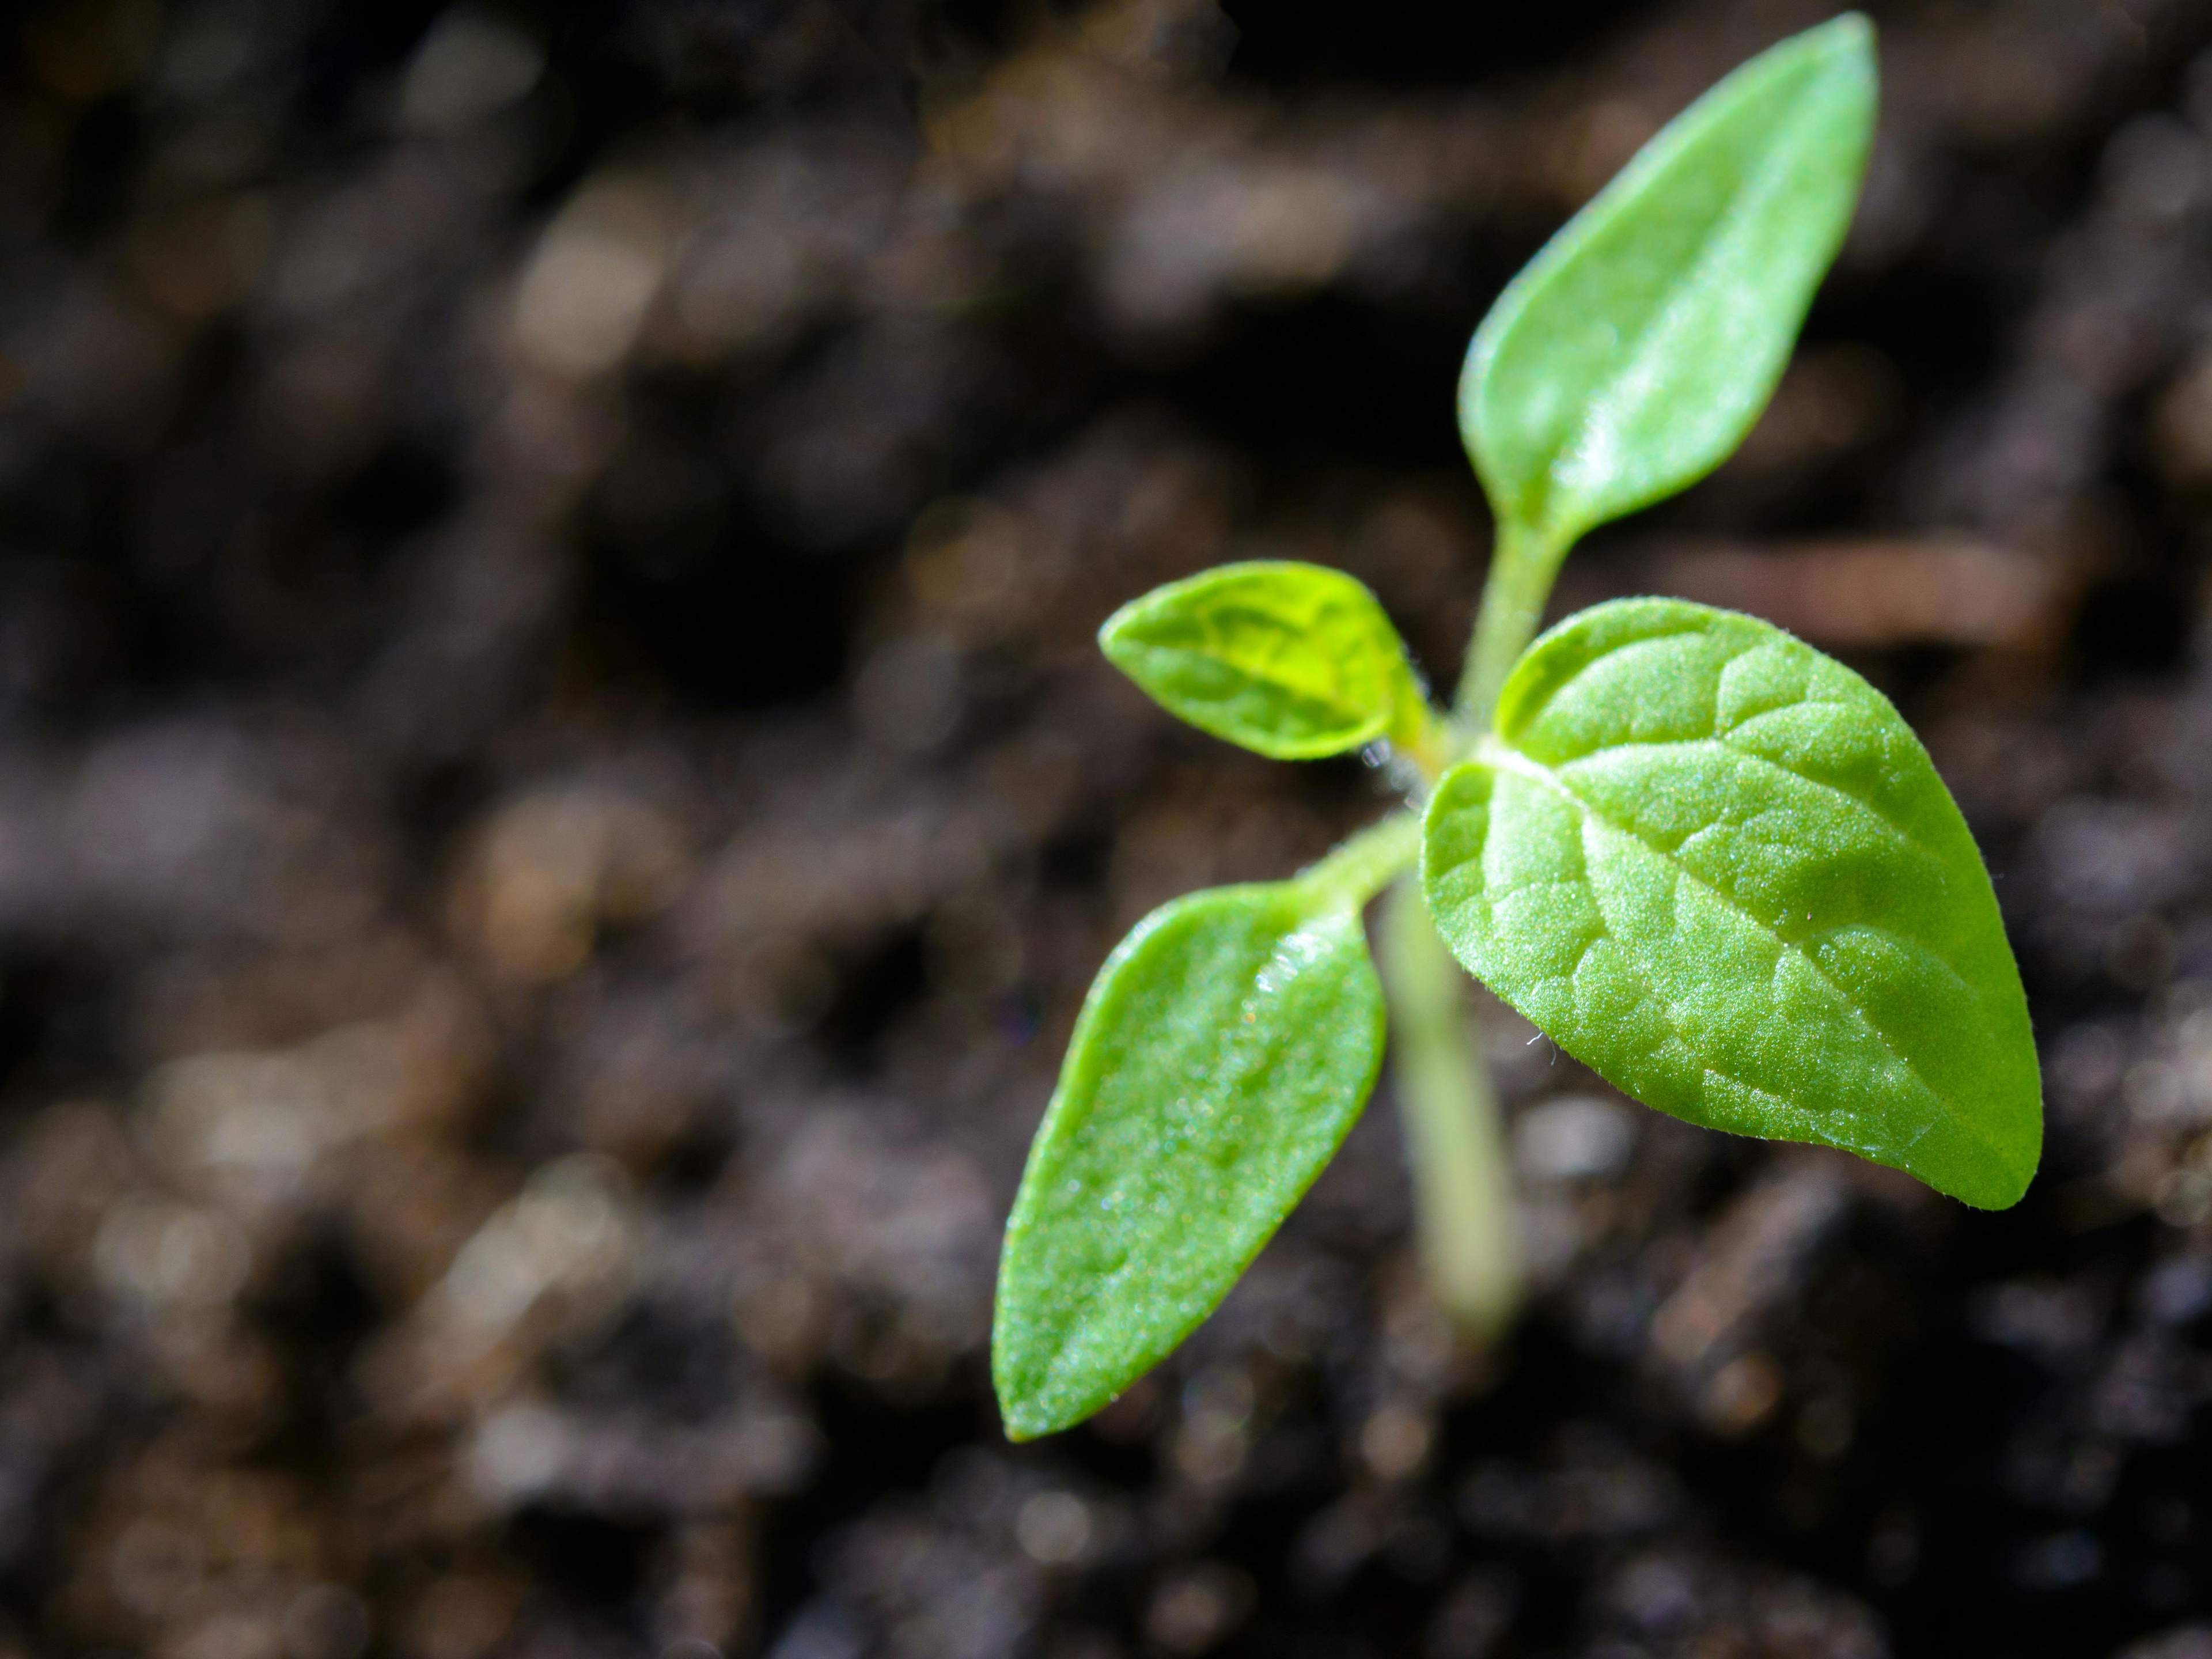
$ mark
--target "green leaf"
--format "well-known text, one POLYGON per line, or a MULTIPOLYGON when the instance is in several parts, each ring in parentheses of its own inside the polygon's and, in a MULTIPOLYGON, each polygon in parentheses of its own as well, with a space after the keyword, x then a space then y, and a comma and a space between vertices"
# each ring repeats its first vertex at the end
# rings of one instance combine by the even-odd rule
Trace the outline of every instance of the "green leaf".
POLYGON ((1764 622, 1681 601, 1636 599, 1584 611, 1537 641, 1506 682, 1492 738, 1439 782, 1424 821, 1423 882, 1432 914, 1457 959, 1571 1054, 1649 1105, 1716 1129, 1838 1146, 1896 1167, 1977 1207, 2006 1207, 2022 1196, 2040 1157, 2040 1085, 2027 1005, 1990 881, 1969 832, 1924 750, 1887 699, 1852 672, 1764 622))
POLYGON ((1170 712, 1209 733, 1275 759, 1306 759, 1341 753, 1389 734, 1408 738, 1426 718, 1426 704, 1401 641, 1373 594, 1353 577, 1323 567, 1293 562, 1255 562, 1226 565, 1159 588, 1120 609, 1101 629, 1100 645, 1109 659, 1170 712))
POLYGON ((1334 1154, 1358 1115, 1376 1077, 1385 1028, 1382 992, 1364 942, 1357 895, 1302 881, 1215 889, 1176 900, 1145 919, 1111 955, 1093 986, 1033 1146, 1007 1230, 1000 1272, 993 1342, 994 1378, 1008 1435, 1024 1440, 1071 1426, 1100 1409, 1170 1352, 1216 1307, 1334 1154))
POLYGON ((1771 396, 1816 288, 1847 230, 1872 137, 1877 84, 1870 25, 1855 13, 1785 41, 1732 73, 1656 136, 1510 285, 1474 337, 1459 392, 1462 434, 1498 519, 1555 549, 1592 527, 1679 491, 1717 467, 1741 441, 1771 396))

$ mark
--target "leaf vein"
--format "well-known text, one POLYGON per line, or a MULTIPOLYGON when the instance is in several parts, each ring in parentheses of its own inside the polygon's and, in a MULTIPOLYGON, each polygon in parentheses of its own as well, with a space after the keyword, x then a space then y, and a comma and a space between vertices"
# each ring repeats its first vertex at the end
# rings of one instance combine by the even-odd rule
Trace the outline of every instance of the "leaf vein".
POLYGON ((1551 769, 1563 777, 1572 769, 1620 750, 1692 750, 1717 748, 1735 757, 1779 772, 1860 809, 1904 847, 1941 867, 1943 862, 1940 855, 1868 800, 1838 784, 1805 774, 1774 758, 1735 746, 1725 734, 1705 738, 1663 739, 1622 739, 1551 769))
MULTIPOLYGON (((1699 888, 1775 943, 1782 953, 1796 955, 1886 1054, 1899 1063, 1917 1087, 1948 1116, 1997 1155, 1998 1151, 1968 1119, 1955 1111, 1840 984, 1817 961, 1743 906, 1731 894, 1705 882, 1681 866, 1665 849, 1655 844, 1631 826, 1616 822, 1571 790, 1550 769, 1500 745, 1491 753, 1492 761, 1506 761, 1506 769, 1559 794, 1581 813, 1584 858, 1589 858, 1588 834, 1594 823, 1613 830, 1659 858, 1676 876, 1668 895, 1670 911, 1681 883, 1687 882, 1699 888)), ((1691 1054, 1705 1066, 1705 1052, 1691 1037, 1665 999, 1654 997, 1652 1001, 1691 1054)), ((1589 881, 1603 933, 1641 963, 1646 953, 1613 931, 1605 920, 1594 881, 1589 881)))

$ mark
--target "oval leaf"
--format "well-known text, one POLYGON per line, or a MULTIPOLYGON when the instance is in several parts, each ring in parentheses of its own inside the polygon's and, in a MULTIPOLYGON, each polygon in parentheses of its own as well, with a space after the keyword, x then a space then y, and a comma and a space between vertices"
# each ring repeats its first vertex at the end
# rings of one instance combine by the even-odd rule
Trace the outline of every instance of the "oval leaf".
POLYGON ((1603 605, 1571 618, 1533 645, 1504 687, 1494 738, 1440 781, 1424 821, 1423 881, 1433 916, 1458 959, 1564 1048, 1626 1091, 1680 1118, 1739 1133, 1827 1144, 1903 1170, 1972 1206, 2002 1208, 2023 1195, 2042 1143, 2039 1077, 2025 998, 1989 878, 1968 830, 1924 750, 1888 701, 1854 672, 1764 622, 1685 602, 1643 599, 1603 605))
POLYGON ((1687 487, 1734 451, 1768 400, 1819 283, 1846 233, 1871 141, 1877 87, 1870 25, 1853 14, 1786 41, 1738 69, 1669 125, 1539 254, 1507 289, 1474 337, 1459 392, 1462 434, 1498 518, 1557 548, 1590 528, 1687 487))
POLYGON ((994 1379, 1009 1436, 1021 1440, 1066 1428, 1097 1412, 1173 1349, 1221 1300, 1339 1147, 1371 1089, 1382 1048, 1384 1007, 1356 906, 1337 903, 1316 912, 1316 896, 1297 883, 1237 886, 1187 896, 1153 912, 1112 953, 1091 989, 1031 1152, 1007 1230, 1000 1270, 993 1340, 994 1379))
POLYGON ((1323 567, 1293 562, 1254 562, 1224 566, 1158 589, 1120 609, 1100 629, 1100 644, 1109 659, 1164 707, 1201 730, 1274 759, 1311 759, 1353 750, 1420 720, 1425 704, 1399 636, 1371 592, 1351 576, 1323 567))

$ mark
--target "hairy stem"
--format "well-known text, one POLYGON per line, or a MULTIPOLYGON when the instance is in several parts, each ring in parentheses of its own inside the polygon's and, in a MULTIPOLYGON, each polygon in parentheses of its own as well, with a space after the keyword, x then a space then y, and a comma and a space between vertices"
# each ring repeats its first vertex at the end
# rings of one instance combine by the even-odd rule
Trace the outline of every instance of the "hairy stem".
POLYGON ((1297 881, 1322 904, 1362 906, 1409 866, 1419 854, 1420 821, 1413 813, 1399 810, 1350 837, 1299 875, 1297 881))
POLYGON ((1568 545, 1501 520, 1455 708, 1463 725, 1478 733, 1488 728, 1502 687, 1516 662, 1534 636, 1568 545))
MULTIPOLYGON (((1389 1012, 1391 1064, 1404 1123, 1420 1245, 1431 1291, 1462 1331, 1479 1342, 1493 1339, 1510 1323, 1522 1297, 1517 1215, 1494 1085, 1467 1018, 1463 977, 1430 919, 1417 874, 1404 873, 1418 853, 1419 819, 1401 811, 1354 836, 1304 873, 1302 880, 1327 902, 1364 902, 1389 883, 1379 951, 1389 1012)), ((1538 629, 1567 545, 1502 521, 1455 703, 1456 743, 1433 723, 1393 736, 1425 779, 1432 782, 1450 759, 1487 732, 1504 681, 1538 629)))
POLYGON ((1392 887, 1382 919, 1381 963, 1389 1009, 1391 1066, 1403 1121, 1415 1195, 1417 1224, 1429 1283, 1442 1305, 1463 1331, 1478 1341, 1495 1338, 1511 1322, 1521 1296, 1517 1220, 1496 1092, 1467 1017, 1463 975, 1433 927, 1415 876, 1392 887))

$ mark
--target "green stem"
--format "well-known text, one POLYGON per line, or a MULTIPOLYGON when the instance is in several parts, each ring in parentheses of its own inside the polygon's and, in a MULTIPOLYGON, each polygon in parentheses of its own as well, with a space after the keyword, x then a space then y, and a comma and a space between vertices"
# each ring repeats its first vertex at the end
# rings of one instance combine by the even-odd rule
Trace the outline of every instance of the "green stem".
POLYGON ((1382 964, 1389 1006, 1391 1060, 1414 1187, 1417 1224, 1429 1283, 1443 1308, 1471 1338, 1486 1341, 1501 1334, 1514 1316, 1521 1294, 1517 1218, 1497 1096, 1467 1013, 1462 973, 1435 929, 1416 879, 1401 879, 1390 892, 1382 927, 1382 964))
POLYGON ((1420 820, 1412 812, 1400 810, 1353 836, 1300 874, 1297 880, 1325 908, 1363 906, 1415 860, 1419 848, 1420 820))
MULTIPOLYGON (((1517 1216, 1495 1087, 1467 1017, 1462 975, 1430 918, 1418 878, 1395 879, 1383 917, 1380 956, 1389 1010, 1390 1051, 1414 1188, 1417 1225, 1428 1280, 1438 1301, 1463 1332, 1479 1342, 1495 1339, 1512 1321, 1522 1295, 1517 1216)), ((1504 683, 1537 630, 1568 544, 1502 522, 1455 705, 1460 745, 1473 743, 1489 728, 1504 683)), ((1418 853, 1419 823, 1412 813, 1397 813, 1349 840, 1300 878, 1323 903, 1363 903, 1402 873, 1418 853)), ((1449 754, 1443 733, 1428 726, 1394 735, 1431 780, 1449 754)))
POLYGON ((1474 732, 1486 730, 1494 714, 1498 696, 1511 669, 1538 630, 1551 590, 1570 544, 1501 520, 1455 704, 1460 720, 1474 732))

